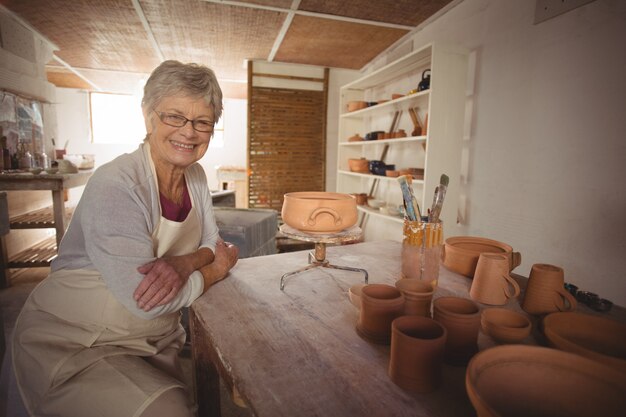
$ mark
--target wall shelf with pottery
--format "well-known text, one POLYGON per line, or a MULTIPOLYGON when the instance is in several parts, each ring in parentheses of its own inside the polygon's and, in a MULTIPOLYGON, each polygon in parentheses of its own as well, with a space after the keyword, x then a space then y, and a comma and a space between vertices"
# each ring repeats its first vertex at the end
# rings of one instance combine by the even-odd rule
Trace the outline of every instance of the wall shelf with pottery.
MULTIPOLYGON (((468 66, 468 51, 455 45, 432 43, 419 48, 399 59, 364 75, 360 78, 341 87, 340 93, 337 172, 337 193, 366 193, 372 198, 386 201, 388 207, 398 207, 403 201, 400 186, 396 178, 351 172, 348 166, 348 159, 380 160, 384 154, 384 163, 395 165, 394 170, 412 169, 423 169, 424 175, 412 181, 413 191, 423 212, 430 206, 434 192, 442 174, 446 174, 450 179, 441 218, 450 227, 456 223, 459 198, 461 160, 468 66), (426 69, 431 69, 430 88, 423 91, 416 91, 426 69), (371 132, 402 133, 401 137, 371 140, 371 132), (348 111, 348 102, 378 103, 358 110, 348 111)), ((399 242, 403 238, 401 216, 389 215, 365 206, 359 206, 359 225, 363 228, 365 240, 391 239, 399 242)))

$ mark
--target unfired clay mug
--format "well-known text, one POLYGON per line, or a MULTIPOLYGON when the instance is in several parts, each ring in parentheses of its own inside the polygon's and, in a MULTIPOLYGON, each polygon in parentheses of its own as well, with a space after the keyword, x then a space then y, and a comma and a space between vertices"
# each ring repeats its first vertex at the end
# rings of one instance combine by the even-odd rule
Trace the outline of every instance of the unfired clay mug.
POLYGON ((416 316, 402 316, 392 321, 392 335, 389 367, 388 371, 391 379, 395 384, 408 391, 419 393, 434 391, 440 384, 442 377, 442 365, 447 333, 446 329, 439 323, 429 318, 416 316))
POLYGON ((401 292, 397 289, 389 285, 383 284, 370 284, 363 287, 361 291, 361 308, 356 330, 359 335, 368 341, 379 344, 390 344, 391 336, 391 324, 393 320, 403 314, 404 306, 404 298, 401 292))
POLYGON ((506 254, 482 253, 479 258, 470 290, 470 295, 472 299, 481 303, 491 305, 503 305, 507 303, 508 299, 517 297, 520 293, 520 288, 516 281, 509 275, 509 259, 506 254))
POLYGON ((559 311, 571 311, 575 309, 577 305, 576 299, 564 288, 564 272, 562 268, 557 266, 546 264, 536 264, 532 266, 527 285, 523 302, 522 307, 527 313, 534 314, 546 314, 559 311))
POLYGON ((417 279, 404 278, 396 281, 396 287, 401 291, 404 296, 405 303, 404 306, 404 315, 415 315, 427 317, 431 317, 431 302, 435 290, 432 285, 433 284, 417 279))

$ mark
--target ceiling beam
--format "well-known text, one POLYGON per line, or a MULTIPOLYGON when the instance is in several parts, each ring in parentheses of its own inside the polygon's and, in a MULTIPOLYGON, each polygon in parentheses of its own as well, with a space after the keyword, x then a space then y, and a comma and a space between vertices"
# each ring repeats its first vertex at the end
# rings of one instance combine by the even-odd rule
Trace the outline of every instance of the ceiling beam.
POLYGON ((272 62, 290 26, 294 16, 294 11, 298 9, 301 0, 293 0, 290 10, 276 38, 268 57, 268 62, 272 62))
POLYGON ((147 34, 149 40, 154 50, 158 57, 161 62, 165 61, 165 58, 157 42, 153 32, 146 18, 142 8, 138 0, 132 0, 132 3, 139 18, 147 34))
POLYGON ((411 30, 416 27, 369 20, 367 20, 321 13, 298 10, 294 10, 271 6, 267 6, 228 0, 201 0, 206 2, 239 7, 243 7, 257 9, 287 13, 293 13, 293 14, 320 18, 334 20, 377 26, 406 30, 411 30))

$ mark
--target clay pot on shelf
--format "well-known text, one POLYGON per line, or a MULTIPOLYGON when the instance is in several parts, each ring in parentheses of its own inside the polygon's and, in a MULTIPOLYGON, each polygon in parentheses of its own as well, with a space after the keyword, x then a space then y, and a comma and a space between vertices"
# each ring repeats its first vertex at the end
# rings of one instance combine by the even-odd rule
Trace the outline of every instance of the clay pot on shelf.
POLYGON ((626 408, 626 379, 622 373, 603 364, 575 354, 538 346, 504 345, 484 350, 475 356, 468 365, 466 373, 466 389, 470 400, 479 417, 513 416, 576 417, 599 416, 621 416, 626 408))
POLYGON ((534 264, 531 269, 523 300, 522 307, 527 313, 538 315, 551 313, 561 311, 571 311, 575 309, 577 305, 576 299, 564 287, 564 273, 563 269, 557 266, 546 264, 534 264))
POLYGON ((352 158, 348 160, 348 164, 350 171, 354 172, 363 173, 369 173, 369 162, 371 162, 364 158, 352 158))
POLYGON ((574 353, 605 364, 626 374, 626 325, 617 321, 603 317, 571 312, 560 312, 547 315, 543 321, 543 330, 550 346, 562 350, 574 353))
POLYGON ((398 177, 399 175, 399 171, 395 170, 393 170, 387 169, 385 172, 386 176, 389 177, 398 177))
POLYGON ((483 333, 491 337, 498 343, 521 343, 524 339, 530 335, 531 327, 531 322, 527 317, 519 313, 503 308, 489 308, 482 311, 481 318, 481 326, 483 333))
POLYGON ((448 333, 445 351, 445 361, 454 365, 464 365, 478 350, 477 342, 480 325, 480 309, 473 301, 458 297, 442 297, 437 299, 433 303, 433 318, 442 324, 446 329, 448 333))
POLYGON ((386 345, 390 344, 391 338, 391 324, 394 319, 402 315, 404 307, 404 298, 401 292, 397 289, 391 286, 384 284, 370 284, 363 287, 361 291, 361 308, 359 318, 356 327, 357 333, 363 338, 373 343, 386 345))
POLYGON ((403 94, 393 93, 391 97, 392 99, 393 100, 398 99, 404 97, 404 95, 403 94))
POLYGON ((348 139, 348 142, 355 142, 362 141, 366 140, 362 137, 357 133, 358 134, 356 134, 348 139))
POLYGON ((521 254, 513 251, 512 247, 504 243, 489 239, 480 237, 462 236, 455 236, 445 240, 443 259, 443 263, 446 268, 452 271, 471 278, 474 276, 479 257, 481 253, 505 253, 509 259, 509 272, 521 264, 521 254))
POLYGON ((396 138, 400 138, 407 137, 407 134, 405 130, 401 129, 395 132, 394 131, 393 137, 396 138))
POLYGON ((354 194, 350 194, 355 197, 357 205, 366 205, 367 203, 368 197, 366 193, 352 193, 354 194))
POLYGON ((347 107, 348 112, 351 112, 363 109, 368 107, 367 102, 363 101, 352 101, 348 102, 347 107))
POLYGON ((415 393, 424 393, 433 391, 441 384, 443 355, 446 337, 446 329, 434 320, 425 317, 413 316, 402 316, 392 321, 392 333, 389 368, 388 372, 391 380, 405 390, 415 393))
POLYGON ((357 220, 356 198, 348 194, 324 192, 297 192, 285 194, 282 210, 281 214, 284 222, 291 227, 300 231, 318 233, 335 233, 353 226, 357 220))
POLYGON ((516 298, 520 293, 520 288, 518 284, 509 274, 509 261, 507 256, 503 254, 482 253, 480 255, 469 293, 472 299, 483 304, 494 305, 503 305, 507 303, 510 298, 516 298))

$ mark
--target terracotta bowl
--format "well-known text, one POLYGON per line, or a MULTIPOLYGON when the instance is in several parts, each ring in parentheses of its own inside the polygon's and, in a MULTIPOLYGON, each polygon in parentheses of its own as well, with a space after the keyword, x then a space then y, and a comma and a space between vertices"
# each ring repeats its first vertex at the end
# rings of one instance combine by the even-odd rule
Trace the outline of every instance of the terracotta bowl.
POLYGON ((602 317, 572 312, 560 312, 547 315, 542 322, 545 335, 550 345, 558 349, 575 353, 606 364, 625 373, 626 376, 626 325, 616 321, 602 317))
POLYGON ((626 406, 626 378, 622 373, 603 364, 578 355, 544 347, 515 345, 505 345, 484 350, 473 357, 469 363, 466 373, 466 391, 479 417, 504 416, 563 417, 604 416, 617 416, 622 415, 626 406))
POLYGON ((481 325, 483 332, 495 340, 500 343, 519 343, 529 336, 531 329, 531 321, 525 316, 516 312, 502 308, 489 308, 482 311, 481 318, 481 325))
POLYGON ((349 298, 351 302, 356 308, 360 309, 361 307, 361 295, 363 287, 368 284, 360 283, 362 284, 356 284, 350 287, 348 292, 349 298))
POLYGON ((403 94, 399 94, 395 93, 391 96, 393 100, 398 99, 404 97, 404 95, 403 94))
POLYGON ((450 270, 471 278, 473 276, 481 253, 504 253, 509 257, 510 271, 521 264, 521 254, 513 251, 512 247, 504 243, 493 240, 480 237, 462 236, 456 236, 445 240, 443 259, 443 264, 450 270))
POLYGON ((398 177, 399 175, 399 171, 397 170, 388 170, 390 169, 386 170, 386 176, 389 177, 398 177))
POLYGON ((348 164, 350 171, 354 172, 365 173, 369 173, 369 162, 367 159, 363 158, 352 158, 348 160, 348 164))
POLYGON ((353 226, 357 220, 356 198, 348 194, 325 192, 295 192, 285 194, 281 215, 284 222, 295 229, 306 232, 321 233, 335 233, 353 226))
POLYGON ((368 103, 364 101, 351 101, 347 103, 348 112, 350 112, 360 110, 368 107, 368 103))

